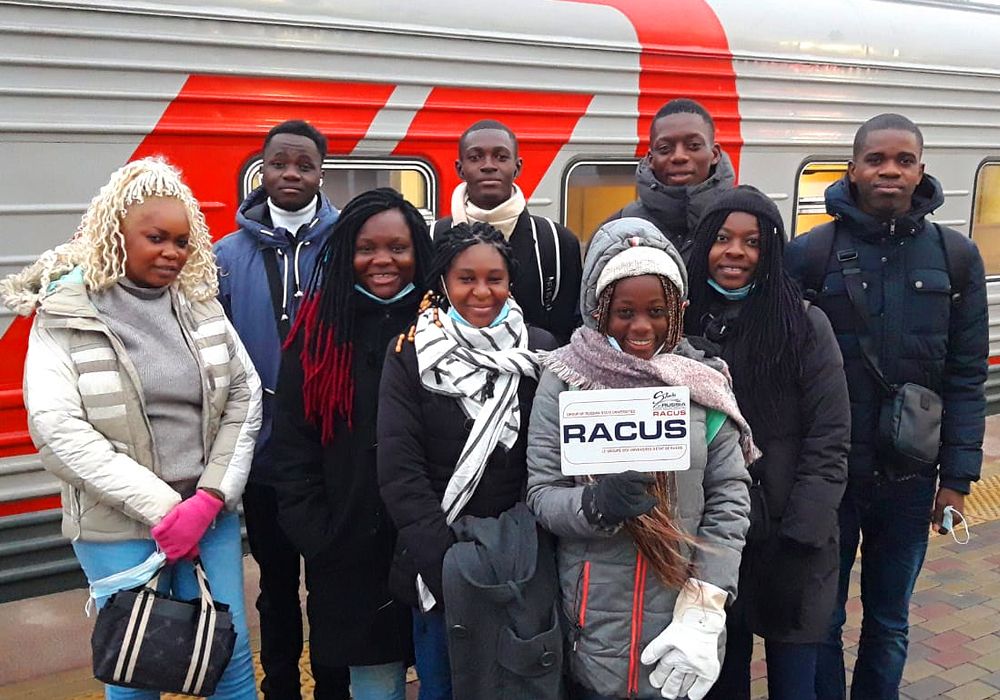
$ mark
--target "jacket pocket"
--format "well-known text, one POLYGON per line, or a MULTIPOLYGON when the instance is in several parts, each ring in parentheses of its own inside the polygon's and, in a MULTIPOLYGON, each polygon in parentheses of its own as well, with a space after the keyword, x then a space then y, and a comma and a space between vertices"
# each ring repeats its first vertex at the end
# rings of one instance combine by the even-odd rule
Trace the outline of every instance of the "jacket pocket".
POLYGON ((945 270, 931 269, 915 269, 909 271, 907 281, 908 289, 913 293, 919 307, 919 313, 912 313, 908 315, 911 333, 924 334, 932 333, 947 334, 951 300, 951 286, 948 274, 945 270))
POLYGON ((509 627, 504 628, 498 640, 497 661, 506 670, 519 677, 539 677, 548 674, 560 675, 563 648, 562 635, 557 616, 553 609, 550 628, 529 639, 522 639, 509 627))

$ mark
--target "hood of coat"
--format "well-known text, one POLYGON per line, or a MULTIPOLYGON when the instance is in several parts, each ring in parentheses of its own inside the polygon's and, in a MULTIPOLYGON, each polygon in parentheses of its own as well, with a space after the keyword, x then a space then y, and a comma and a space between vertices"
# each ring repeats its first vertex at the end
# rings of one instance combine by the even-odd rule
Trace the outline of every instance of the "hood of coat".
POLYGON ((687 271, 681 255, 674 246, 652 222, 635 217, 628 217, 607 222, 596 232, 588 245, 587 253, 583 268, 583 280, 580 303, 583 314, 584 325, 596 330, 596 320, 593 315, 597 308, 596 287, 601 274, 608 262, 618 254, 637 245, 648 246, 664 250, 676 262, 686 289, 687 285, 687 271))
POLYGON ((695 185, 665 185, 656 178, 650 166, 648 157, 641 160, 637 166, 636 179, 639 199, 646 208, 657 213, 657 218, 669 225, 669 231, 693 231, 704 210, 714 198, 714 193, 720 189, 735 187, 735 174, 730 157, 722 150, 720 160, 713 168, 711 173, 705 181, 695 185))
POLYGON ((925 174, 914 192, 910 211, 903 216, 888 220, 881 220, 863 212, 857 207, 854 189, 846 175, 825 190, 825 200, 827 212, 832 216, 846 223, 863 239, 874 240, 887 235, 912 235, 922 229, 925 217, 941 206, 944 202, 943 188, 938 180, 929 174, 925 174))
MULTIPOLYGON (((267 205, 267 194, 262 186, 251 192, 240 206, 236 216, 236 224, 242 232, 255 238, 261 247, 284 248, 290 246, 290 242, 286 236, 275 235, 274 230, 270 225, 266 225, 262 222, 269 221, 270 216, 267 205)), ((308 224, 308 229, 303 240, 321 240, 340 214, 323 192, 318 195, 320 199, 314 219, 308 224)))

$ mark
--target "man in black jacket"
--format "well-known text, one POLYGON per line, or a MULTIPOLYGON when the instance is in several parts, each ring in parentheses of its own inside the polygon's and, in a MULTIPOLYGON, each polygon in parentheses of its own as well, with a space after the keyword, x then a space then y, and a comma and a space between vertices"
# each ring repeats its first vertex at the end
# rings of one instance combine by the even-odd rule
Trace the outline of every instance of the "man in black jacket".
POLYGON ((788 270, 808 289, 817 292, 816 304, 827 313, 841 345, 852 407, 852 438, 847 491, 839 511, 841 558, 839 601, 817 669, 817 697, 821 700, 846 697, 841 635, 851 567, 862 535, 862 594, 864 617, 850 696, 856 700, 896 699, 907 652, 908 604, 926 552, 930 521, 942 532, 943 512, 948 505, 961 513, 971 482, 979 479, 985 423, 984 385, 987 373, 988 317, 983 262, 973 242, 961 233, 929 222, 925 218, 945 201, 939 181, 924 173, 922 133, 907 117, 885 113, 869 120, 857 132, 846 178, 826 189, 826 209, 836 220, 833 228, 817 229, 792 241, 786 252, 788 270), (922 469, 907 465, 879 436, 880 417, 890 400, 863 350, 867 345, 890 389, 910 381, 935 391, 943 401, 938 467, 922 469))
POLYGON ((544 217, 529 215, 524 196, 514 181, 522 166, 516 135, 505 125, 495 120, 482 120, 471 125, 460 137, 455 168, 463 181, 452 194, 451 215, 436 221, 431 235, 448 229, 455 223, 482 221, 489 224, 500 231, 508 241, 518 264, 510 287, 528 324, 547 330, 562 343, 567 342, 573 330, 580 325, 579 296, 582 274, 582 265, 579 239, 567 228, 544 217))
POLYGON ((709 112, 699 103, 689 99, 680 98, 669 101, 658 110, 651 124, 649 151, 637 166, 636 179, 639 199, 610 216, 608 220, 626 217, 638 217, 648 220, 659 228, 687 261, 689 256, 696 226, 703 212, 719 193, 735 185, 735 174, 730 159, 715 139, 715 123, 709 112))

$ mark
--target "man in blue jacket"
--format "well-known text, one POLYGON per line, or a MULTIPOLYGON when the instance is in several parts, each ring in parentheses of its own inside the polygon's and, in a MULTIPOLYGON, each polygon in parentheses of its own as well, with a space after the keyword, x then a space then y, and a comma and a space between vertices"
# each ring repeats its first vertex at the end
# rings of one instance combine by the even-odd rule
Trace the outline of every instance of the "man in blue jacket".
MULTIPOLYGON (((264 140, 263 185, 252 192, 240 206, 236 219, 239 229, 214 245, 219 268, 220 300, 259 372, 264 390, 263 419, 250 476, 243 499, 250 550, 260 568, 260 594, 257 601, 261 630, 261 661, 265 675, 261 688, 267 700, 296 700, 300 699, 299 661, 304 643, 299 593, 300 556, 278 525, 276 493, 273 484, 279 475, 272 473, 269 450, 274 392, 280 365, 281 347, 313 271, 320 249, 333 228, 339 213, 320 190, 327 139, 307 122, 294 120, 274 126, 264 140)), ((312 664, 317 699, 349 699, 347 669, 320 668, 312 664)))
POLYGON ((863 620, 851 690, 853 700, 895 700, 907 654, 909 601, 926 552, 930 522, 941 532, 945 507, 964 511, 964 498, 980 474, 985 418, 984 384, 987 375, 988 315, 983 262, 972 240, 959 232, 932 223, 925 218, 945 201, 940 183, 924 172, 922 132, 907 117, 885 113, 867 121, 857 132, 846 177, 826 189, 826 207, 836 221, 793 240, 787 249, 788 269, 828 315, 840 342, 851 400, 852 426, 848 487, 839 511, 841 558, 838 607, 831 622, 830 635, 818 658, 817 697, 821 700, 846 698, 842 635, 850 574, 861 536, 865 542, 862 551, 863 620), (895 388, 909 381, 930 389, 943 399, 938 467, 909 466, 879 435, 880 411, 884 411, 895 388), (889 388, 884 388, 863 353, 867 344, 889 388))

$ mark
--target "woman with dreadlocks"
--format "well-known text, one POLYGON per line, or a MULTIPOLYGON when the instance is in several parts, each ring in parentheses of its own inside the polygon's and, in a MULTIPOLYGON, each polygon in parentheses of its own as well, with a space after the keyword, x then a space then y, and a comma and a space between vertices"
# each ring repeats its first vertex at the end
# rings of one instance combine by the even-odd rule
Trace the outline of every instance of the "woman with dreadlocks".
POLYGON ((758 453, 731 390, 724 362, 708 359, 681 337, 688 280, 681 256, 653 224, 638 218, 624 218, 602 225, 590 243, 585 263, 581 305, 586 325, 575 332, 567 346, 546 355, 530 424, 528 503, 542 524, 559 538, 559 570, 562 610, 569 622, 569 674, 579 700, 606 700, 624 698, 703 698, 720 671, 718 641, 725 625, 725 605, 735 597, 738 568, 749 516, 747 465, 758 453), (564 391, 686 385, 690 391, 690 468, 654 474, 629 471, 594 478, 566 476, 561 472, 559 396, 564 391))
POLYGON ((323 667, 350 667, 352 694, 356 700, 404 700, 405 672, 412 656, 409 608, 392 600, 386 585, 396 535, 378 493, 376 469, 376 422, 379 386, 386 347, 412 322, 425 289, 431 258, 431 246, 426 223, 416 208, 391 188, 379 188, 357 196, 346 205, 319 255, 319 261, 286 344, 276 394, 276 416, 273 437, 275 468, 283 479, 276 484, 280 524, 305 558, 311 660, 323 667))
POLYGON ((820 309, 803 304, 799 290, 782 268, 784 229, 778 209, 766 195, 746 185, 720 195, 700 220, 689 264, 691 305, 686 316, 686 331, 692 335, 702 335, 719 345, 733 375, 736 396, 764 456, 751 466, 751 527, 741 566, 738 598, 729 614, 726 655, 722 673, 709 698, 749 700, 753 633, 765 638, 769 694, 771 700, 808 700, 816 697, 814 688, 817 646, 824 639, 838 588, 838 506, 845 488, 850 426, 849 403, 841 356, 829 322, 820 309))
MULTIPOLYGON (((145 585, 166 560, 157 582, 182 600, 200 597, 191 559, 199 556, 216 601, 228 604, 237 636, 235 651, 212 697, 233 700, 255 700, 257 696, 245 616, 240 525, 236 510, 247 478, 261 415, 260 382, 242 344, 217 301, 217 276, 209 233, 198 204, 177 170, 161 159, 147 158, 122 166, 92 200, 72 241, 44 253, 36 262, 0 283, 5 305, 25 316, 35 311, 25 366, 24 397, 30 431, 44 466, 62 481, 63 528, 90 583, 98 606, 102 608, 115 590, 145 585), (118 586, 100 581, 117 574, 118 586)), ((159 692, 107 685, 107 699, 157 699, 159 692)))
POLYGON ((555 339, 545 331, 527 326, 509 287, 514 265, 510 248, 500 231, 482 223, 460 224, 435 236, 435 256, 431 276, 435 286, 414 326, 389 350, 382 379, 378 427, 378 470, 382 496, 400 534, 391 574, 391 591, 414 610, 414 643, 421 700, 451 700, 452 687, 445 628, 442 568, 446 552, 456 540, 450 526, 460 516, 496 518, 522 500, 526 474, 525 451, 528 418, 539 368, 533 350, 555 348, 555 339))

